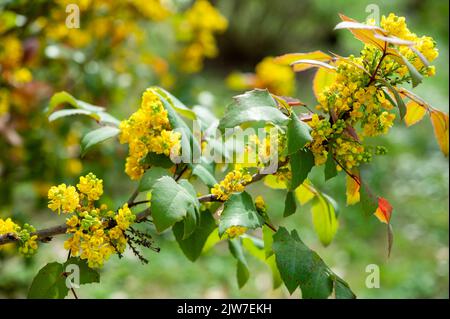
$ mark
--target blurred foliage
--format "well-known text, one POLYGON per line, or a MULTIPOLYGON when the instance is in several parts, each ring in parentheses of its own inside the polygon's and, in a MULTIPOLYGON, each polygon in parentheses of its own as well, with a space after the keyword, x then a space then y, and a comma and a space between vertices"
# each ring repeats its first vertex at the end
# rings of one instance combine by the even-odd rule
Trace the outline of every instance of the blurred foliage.
MULTIPOLYGON (((96 148, 81 160, 78 145, 80 137, 90 128, 87 121, 64 121, 48 123, 43 111, 52 92, 63 89, 82 99, 104 106, 117 117, 123 118, 134 111, 143 88, 155 84, 163 85, 189 105, 200 104, 214 109, 219 116, 236 91, 226 88, 225 79, 231 72, 255 72, 255 66, 267 56, 320 49, 344 55, 361 50, 361 45, 349 32, 333 31, 340 12, 361 21, 369 14, 364 11, 369 3, 378 5, 383 15, 391 12, 408 17, 408 23, 420 34, 428 34, 437 41, 440 55, 436 62, 436 76, 426 80, 417 92, 434 106, 448 112, 449 99, 448 92, 448 2, 439 0, 387 1, 326 0, 318 1, 217 0, 211 1, 228 20, 228 30, 217 37, 218 57, 205 61, 203 72, 186 74, 180 66, 187 61, 181 57, 193 39, 187 41, 177 37, 177 26, 192 3, 188 1, 172 1, 173 13, 161 18, 141 10, 137 4, 111 8, 112 12, 86 11, 81 13, 81 31, 91 36, 84 46, 65 37, 55 39, 55 29, 44 25, 63 23, 57 13, 64 1, 8 1, 0 0, 0 17, 11 11, 26 19, 23 26, 8 32, 19 38, 24 49, 21 66, 31 70, 33 80, 19 85, 0 77, 1 89, 6 88, 12 93, 10 117, 4 124, 0 120, 0 217, 12 216, 19 220, 31 219, 37 228, 55 224, 56 218, 49 218, 44 197, 50 184, 72 181, 77 174, 93 171, 104 180, 108 204, 118 206, 132 189, 123 171, 123 162, 112 158, 125 158, 125 149, 109 143, 96 148), (14 146, 8 139, 13 129, 23 143, 14 146), (100 37, 98 24, 101 18, 108 20, 105 34, 100 37), (142 41, 138 44, 129 33, 142 32, 142 41), (121 40, 114 43, 114 34, 126 32, 121 40), (132 23, 124 31, 115 24, 132 23), (28 21, 39 21, 37 30, 28 21)), ((322 184, 322 168, 315 168, 311 177, 320 188, 341 201, 340 228, 332 245, 323 249, 313 232, 309 210, 303 207, 283 222, 284 226, 298 229, 306 244, 316 251, 340 276, 344 277, 360 298, 448 298, 449 223, 448 192, 449 173, 448 162, 441 154, 433 137, 431 123, 424 121, 410 128, 397 127, 386 137, 374 141, 388 146, 389 153, 373 162, 365 177, 376 193, 385 194, 394 206, 393 224, 395 240, 391 258, 386 257, 386 228, 374 218, 363 214, 359 205, 345 207, 345 176, 341 174, 326 185, 322 184), (381 286, 378 290, 365 288, 367 264, 378 264, 381 269, 381 286)), ((148 253, 149 265, 141 265, 130 253, 120 262, 116 257, 104 268, 100 285, 86 285, 77 293, 83 297, 110 298, 132 298, 289 297, 285 287, 272 291, 270 270, 255 259, 249 259, 250 267, 255 271, 246 287, 239 291, 235 280, 235 260, 228 254, 226 245, 219 244, 194 264, 186 260, 170 233, 155 237, 162 250, 159 254, 148 253)), ((62 260, 66 257, 59 237, 54 245, 42 245, 41 252, 31 259, 10 255, 8 247, 0 250, 0 297, 23 297, 33 276, 48 259, 62 260)), ((282 191, 268 190, 251 185, 250 192, 265 195, 269 213, 276 223, 281 222, 284 205, 282 191)), ((313 71, 296 76, 296 96, 309 105, 315 105, 311 84, 313 71)))

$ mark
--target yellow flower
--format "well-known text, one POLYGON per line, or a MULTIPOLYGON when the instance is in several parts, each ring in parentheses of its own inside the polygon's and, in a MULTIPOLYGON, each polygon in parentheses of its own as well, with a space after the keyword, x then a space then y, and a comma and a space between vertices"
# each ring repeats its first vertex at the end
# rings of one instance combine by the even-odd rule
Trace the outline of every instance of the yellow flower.
POLYGON ((128 208, 128 204, 124 204, 122 208, 120 208, 115 218, 117 225, 121 230, 125 230, 129 228, 129 227, 134 221, 136 217, 132 211, 128 208))
POLYGON ((217 197, 217 199, 225 201, 228 200, 232 193, 236 193, 243 192, 245 188, 245 185, 249 183, 252 179, 251 175, 242 170, 235 169, 227 174, 221 182, 217 184, 211 189, 211 193, 217 197))
POLYGON ((16 233, 19 229, 20 231, 20 227, 11 220, 11 218, 6 218, 8 219, 4 220, 0 218, 0 235, 1 235, 12 233, 16 233))
POLYGON ((91 201, 98 200, 103 193, 103 180, 97 178, 93 173, 89 173, 89 174, 83 177, 82 175, 79 179, 79 183, 77 185, 78 190, 83 194, 87 196, 88 200, 91 201))
POLYGON ((66 184, 61 184, 57 186, 52 186, 48 192, 48 196, 49 202, 48 206, 51 210, 56 211, 60 214, 61 210, 65 213, 69 213, 74 211, 78 207, 79 203, 79 195, 76 190, 74 186, 66 186, 66 184))
POLYGON ((258 195, 255 199, 255 204, 256 208, 262 211, 265 211, 266 209, 266 205, 264 199, 261 195, 258 195))
POLYGON ((242 226, 232 226, 225 231, 226 235, 230 238, 235 238, 240 236, 244 234, 247 230, 247 228, 242 226))

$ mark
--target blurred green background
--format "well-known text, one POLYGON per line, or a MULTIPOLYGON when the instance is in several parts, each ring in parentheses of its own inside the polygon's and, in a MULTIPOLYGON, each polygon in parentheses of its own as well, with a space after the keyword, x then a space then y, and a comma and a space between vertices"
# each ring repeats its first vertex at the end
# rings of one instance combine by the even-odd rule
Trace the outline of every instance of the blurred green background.
MULTIPOLYGON (((335 198, 340 203, 339 230, 334 242, 327 248, 322 247, 313 230, 308 206, 300 207, 295 214, 283 220, 284 192, 253 185, 249 187, 251 194, 263 194, 275 224, 297 229, 305 243, 317 252, 333 270, 347 281, 359 298, 448 298, 449 292, 449 172, 448 159, 441 154, 433 135, 431 123, 427 119, 412 127, 397 124, 388 136, 376 139, 375 143, 387 145, 389 152, 386 156, 377 158, 365 171, 366 180, 376 193, 388 198, 394 207, 392 222, 395 237, 391 257, 387 258, 386 227, 371 216, 364 215, 359 205, 345 207, 345 175, 341 174, 324 185, 322 168, 314 168, 311 178, 315 185, 335 198), (366 267, 369 263, 380 266, 381 286, 377 289, 366 288, 366 267)), ((219 115, 236 92, 226 88, 225 77, 234 70, 252 72, 261 58, 292 52, 304 52, 319 49, 345 55, 358 52, 362 46, 347 30, 333 31, 341 13, 363 22, 367 16, 366 5, 378 4, 381 14, 395 13, 406 17, 409 28, 419 35, 429 35, 435 39, 440 53, 436 63, 436 76, 425 80, 415 91, 433 106, 448 112, 449 99, 448 2, 443 0, 383 1, 338 0, 318 1, 219 0, 212 2, 229 21, 228 31, 218 37, 219 56, 206 62, 205 68, 194 76, 185 75, 171 91, 188 105, 209 104, 219 115)), ((81 298, 298 298, 299 291, 290 296, 284 286, 273 291, 270 270, 251 256, 247 256, 253 273, 244 289, 238 289, 236 279, 236 263, 224 243, 219 244, 194 263, 185 258, 170 232, 159 235, 151 228, 161 253, 145 252, 151 263, 143 265, 128 251, 122 260, 114 256, 101 271, 101 284, 83 285, 77 293, 81 298)), ((61 151, 54 135, 43 132, 47 125, 67 134, 71 130, 85 132, 93 125, 88 121, 78 120, 63 124, 46 124, 37 131, 51 141, 45 152, 36 151, 27 163, 35 175, 21 174, 10 167, 8 183, 5 174, 1 176, 0 189, 6 189, 0 196, 0 217, 13 216, 17 219, 30 220, 38 228, 62 222, 64 218, 51 214, 44 199, 36 194, 31 177, 48 176, 48 183, 74 182, 77 177, 61 173, 48 173, 54 167, 65 167, 68 161, 65 151, 61 151)), ((19 256, 0 251, 0 297, 24 298, 32 278, 47 261, 65 259, 66 253, 62 246, 63 238, 58 237, 50 244, 41 244, 37 255, 25 261, 19 256)), ((82 174, 92 171, 104 179, 106 199, 114 206, 120 206, 134 187, 123 171, 126 148, 109 141, 83 158, 82 174)), ((136 109, 142 90, 153 83, 153 78, 145 74, 133 74, 134 85, 114 91, 115 96, 109 100, 108 110, 120 118, 127 116, 136 109)), ((311 84, 313 71, 296 75, 296 96, 310 105, 315 105, 311 84)), ((69 91, 75 96, 83 96, 85 88, 75 82, 69 91)), ((164 27, 154 25, 154 32, 164 39, 164 27)), ((108 94, 103 91, 96 97, 108 94)))

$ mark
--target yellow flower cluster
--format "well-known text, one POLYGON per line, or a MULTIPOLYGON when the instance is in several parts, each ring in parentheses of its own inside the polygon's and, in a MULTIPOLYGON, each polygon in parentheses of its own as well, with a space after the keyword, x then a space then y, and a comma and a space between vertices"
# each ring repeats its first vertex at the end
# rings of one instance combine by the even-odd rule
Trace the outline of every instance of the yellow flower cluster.
POLYGON ((177 28, 177 35, 180 40, 187 43, 181 54, 180 66, 182 70, 188 73, 198 72, 202 68, 204 57, 211 58, 216 56, 218 52, 214 34, 224 32, 228 25, 226 18, 219 13, 207 0, 196 0, 193 6, 184 13, 179 22, 177 28))
POLYGON ((103 182, 102 180, 97 178, 93 173, 89 173, 89 174, 85 176, 81 176, 77 185, 77 188, 81 194, 81 197, 86 196, 89 201, 93 201, 99 199, 103 193, 103 182))
MULTIPOLYGON (((407 26, 406 21, 404 17, 399 17, 392 13, 387 16, 382 16, 380 26, 389 33, 389 35, 397 37, 406 40, 411 41, 415 43, 415 48, 430 62, 434 61, 438 56, 438 50, 435 41, 430 36, 424 36, 420 37, 410 31, 407 26)), ((434 66, 426 67, 416 53, 407 46, 401 46, 399 49, 400 53, 409 60, 416 69, 425 76, 430 76, 434 75, 435 70, 434 66)), ((401 66, 402 72, 407 73, 406 65, 401 66)), ((389 60, 394 63, 390 57, 389 60)))
POLYGON ((129 143, 129 155, 126 161, 125 172, 129 175, 131 179, 136 180, 142 176, 146 167, 141 162, 145 157, 149 153, 163 154, 167 156, 172 155, 178 155, 180 150, 180 143, 181 133, 172 131, 166 111, 161 101, 157 95, 148 89, 144 92, 139 110, 132 114, 128 119, 121 122, 120 127, 121 132, 119 137, 120 143, 129 143))
POLYGON ((73 215, 65 221, 68 227, 67 232, 72 234, 72 237, 65 241, 64 245, 65 249, 70 250, 72 256, 80 256, 81 259, 87 260, 89 267, 94 268, 102 267, 104 263, 112 254, 116 253, 120 254, 124 252, 127 243, 127 239, 124 233, 135 220, 135 215, 131 212, 126 203, 117 214, 106 209, 92 209, 90 212, 86 211, 82 211, 73 215), (116 224, 112 228, 111 224, 116 224))
POLYGON ((80 202, 79 195, 74 186, 68 186, 64 183, 57 186, 53 186, 49 189, 48 193, 48 197, 49 201, 48 206, 51 210, 58 212, 58 216, 61 212, 66 213, 70 213, 74 212, 77 207, 78 207, 80 202))
POLYGON ((247 228, 242 226, 230 226, 225 232, 225 233, 229 239, 230 237, 230 239, 238 237, 244 234, 247 230, 247 228))
MULTIPOLYGON (((366 44, 358 57, 350 56, 347 61, 339 60, 336 64, 336 75, 333 83, 325 88, 318 96, 318 109, 322 110, 330 115, 330 119, 321 119, 315 114, 310 122, 313 140, 308 146, 314 155, 316 166, 325 163, 331 149, 334 157, 346 168, 350 169, 371 160, 371 153, 359 142, 366 137, 376 136, 386 134, 393 125, 395 114, 391 113, 393 107, 389 93, 376 80, 380 78, 394 86, 411 80, 407 66, 391 54, 386 55, 377 46, 366 44), (362 131, 356 130, 358 123, 362 131)), ((388 35, 414 42, 417 50, 431 62, 439 55, 434 42, 430 37, 419 37, 408 29, 405 22, 405 18, 391 14, 387 17, 382 16, 381 27, 387 31, 388 35)), ((432 75, 434 68, 425 66, 417 54, 407 46, 399 46, 399 52, 421 73, 426 76, 432 75)))
POLYGON ((234 193, 238 193, 244 191, 245 187, 247 183, 251 182, 252 176, 245 171, 241 169, 235 169, 227 174, 223 180, 219 184, 215 184, 213 188, 211 189, 211 193, 217 197, 217 199, 224 201, 228 200, 230 196, 234 193))
POLYGON ((260 88, 264 89, 266 88, 272 93, 277 95, 290 96, 294 93, 295 85, 295 74, 289 66, 276 63, 273 57, 266 57, 261 62, 256 65, 255 74, 249 73, 233 72, 227 77, 226 82, 229 87, 234 90, 239 91, 251 88, 260 88))
POLYGON ((32 225, 26 224, 22 227, 12 221, 10 217, 5 220, 0 218, 0 235, 4 235, 8 234, 13 237, 18 239, 19 247, 19 252, 28 257, 34 254, 38 248, 37 241, 38 235, 33 234, 36 230, 32 225))
POLYGON ((64 248, 69 250, 72 256, 78 256, 88 262, 89 267, 95 268, 102 267, 104 263, 112 254, 116 253, 121 254, 125 250, 127 243, 127 238, 125 232, 135 220, 136 217, 126 204, 116 212, 107 209, 109 208, 103 204, 96 209, 94 201, 99 200, 103 192, 103 181, 99 179, 93 174, 89 173, 88 175, 80 177, 77 186, 79 193, 76 191, 75 187, 62 184, 58 186, 53 186, 49 191, 49 208, 55 211, 68 213, 72 214, 66 219, 67 233, 72 234, 70 238, 65 241, 64 248))

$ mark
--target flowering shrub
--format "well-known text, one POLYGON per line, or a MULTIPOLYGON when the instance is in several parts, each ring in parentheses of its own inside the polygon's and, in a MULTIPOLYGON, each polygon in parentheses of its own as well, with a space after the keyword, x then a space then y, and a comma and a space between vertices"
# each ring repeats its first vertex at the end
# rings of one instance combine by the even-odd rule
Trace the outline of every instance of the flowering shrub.
MULTIPOLYGON (((361 203, 361 207, 388 226, 388 254, 392 245, 392 230, 390 224, 393 208, 387 199, 372 194, 359 169, 370 162, 372 157, 387 154, 384 145, 372 147, 365 143, 370 137, 387 134, 396 121, 411 126, 429 114, 439 146, 448 157, 448 115, 434 108, 402 85, 411 84, 414 88, 425 78, 433 75, 436 69, 430 64, 438 55, 436 45, 430 37, 420 37, 409 31, 403 18, 391 14, 382 18, 380 27, 371 23, 363 24, 344 16, 335 29, 347 29, 365 44, 359 55, 346 57, 322 52, 294 53, 263 61, 257 68, 255 79, 249 86, 269 88, 256 89, 234 97, 222 118, 218 119, 201 108, 190 109, 168 92, 156 86, 150 87, 143 93, 140 107, 128 119, 120 121, 100 107, 78 100, 66 92, 55 93, 49 103, 48 115, 54 119, 80 114, 93 118, 100 126, 81 140, 83 154, 99 143, 116 136, 121 144, 129 144, 124 172, 137 183, 135 192, 117 209, 98 203, 103 193, 103 181, 92 173, 81 177, 76 187, 63 184, 51 187, 48 192, 48 207, 59 214, 67 215, 66 224, 47 229, 37 230, 28 225, 20 227, 10 219, 0 220, 0 244, 17 243, 21 252, 28 256, 37 250, 37 242, 49 242, 53 236, 64 234, 69 236, 63 247, 70 252, 66 264, 53 263, 46 265, 38 274, 31 285, 29 297, 65 297, 69 290, 54 273, 59 272, 70 262, 82 268, 82 283, 98 282, 97 270, 115 253, 120 257, 128 246, 143 263, 148 261, 140 254, 137 245, 157 250, 149 234, 134 227, 139 223, 152 224, 158 233, 171 229, 183 253, 193 262, 200 256, 206 243, 227 240, 231 253, 237 260, 237 278, 240 288, 246 283, 250 274, 244 252, 254 254, 269 266, 275 278, 281 278, 291 294, 300 286, 303 298, 355 298, 347 283, 330 269, 318 255, 303 243, 297 231, 275 226, 271 219, 270 207, 260 195, 253 199, 245 189, 250 184, 262 181, 269 188, 286 189, 284 217, 294 214, 297 206, 311 202, 313 227, 324 247, 331 243, 339 227, 337 204, 332 198, 317 188, 308 176, 314 166, 324 166, 325 181, 344 173, 347 179, 347 205, 361 203), (296 98, 281 96, 292 93, 292 76, 288 66, 295 72, 317 67, 313 85, 318 104, 314 112, 296 98), (182 118, 199 122, 200 133, 190 127, 182 118), (53 279, 50 290, 39 290, 39 283, 53 279), (209 190, 204 194, 194 187, 196 178, 209 190), (267 80, 272 72, 279 73, 274 82, 267 80), (251 131, 242 139, 237 138, 247 130, 251 131), (224 134, 218 137, 211 132, 215 130, 224 134), (146 195, 146 200, 137 200, 141 194, 146 195)), ((197 69, 200 57, 213 55, 215 51, 211 33, 223 30, 227 23, 214 13, 208 2, 200 0, 180 19, 187 45, 185 54, 192 57, 190 71, 197 69)))

